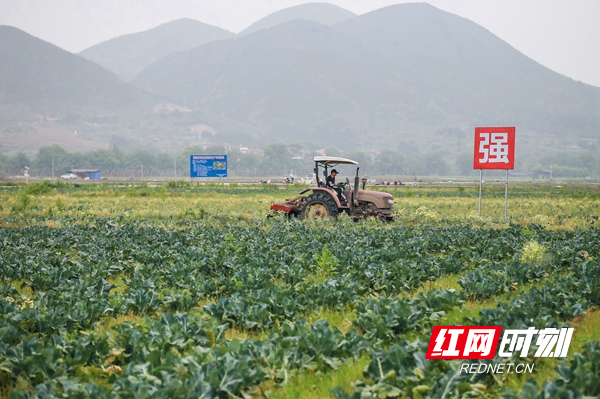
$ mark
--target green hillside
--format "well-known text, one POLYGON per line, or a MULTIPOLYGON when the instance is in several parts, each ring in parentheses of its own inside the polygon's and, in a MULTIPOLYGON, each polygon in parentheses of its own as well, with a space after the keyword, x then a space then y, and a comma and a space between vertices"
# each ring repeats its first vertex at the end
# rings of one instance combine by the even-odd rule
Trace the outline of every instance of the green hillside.
POLYGON ((143 32, 121 36, 93 46, 79 53, 83 57, 93 61, 127 81, 131 79, 147 66, 166 55, 175 52, 187 50, 212 41, 226 39, 233 37, 233 33, 217 27, 211 26, 195 20, 185 18, 169 22, 143 32))
POLYGON ((380 61, 400 72, 414 90, 412 103, 442 109, 452 115, 456 115, 473 124, 500 123, 510 123, 524 127, 560 134, 566 127, 583 130, 587 124, 599 122, 599 100, 600 89, 574 81, 544 67, 521 53, 479 25, 458 16, 441 11, 427 4, 407 4, 387 7, 339 24, 335 29, 347 35, 353 42, 378 53, 382 57, 380 61))
POLYGON ((16 28, 8 26, 0 26, 0 103, 9 104, 24 102, 31 104, 48 103, 56 105, 64 103, 79 107, 81 106, 105 108, 114 108, 136 106, 150 101, 151 96, 121 81, 118 77, 92 62, 32 36, 16 28))
POLYGON ((202 122, 202 115, 176 112, 170 113, 154 111, 155 105, 171 101, 161 97, 147 93, 124 82, 116 76, 93 62, 59 48, 13 27, 0 26, 0 153, 14 153, 21 151, 31 154, 43 146, 58 144, 71 151, 81 151, 107 148, 112 144, 119 144, 121 148, 129 150, 144 149, 155 151, 163 151, 187 145, 186 138, 191 135, 189 126, 202 122))

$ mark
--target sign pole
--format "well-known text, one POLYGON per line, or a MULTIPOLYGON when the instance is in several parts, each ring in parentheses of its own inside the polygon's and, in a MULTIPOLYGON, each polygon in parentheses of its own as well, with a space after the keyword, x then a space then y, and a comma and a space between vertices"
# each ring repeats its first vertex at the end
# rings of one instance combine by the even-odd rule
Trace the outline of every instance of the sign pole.
POLYGON ((505 223, 507 220, 507 216, 508 198, 508 168, 506 171, 506 176, 505 195, 505 204, 504 217, 505 223))
POLYGON ((479 193, 479 197, 478 216, 481 216, 481 211, 482 193, 482 171, 480 168, 480 180, 479 193))

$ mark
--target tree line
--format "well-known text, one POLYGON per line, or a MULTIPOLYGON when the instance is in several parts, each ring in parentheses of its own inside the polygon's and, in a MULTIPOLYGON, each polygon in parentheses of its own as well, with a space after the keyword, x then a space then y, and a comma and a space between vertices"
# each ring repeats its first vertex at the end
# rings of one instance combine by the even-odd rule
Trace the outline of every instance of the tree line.
MULTIPOLYGON (((85 152, 69 152, 57 145, 41 147, 35 156, 31 157, 22 152, 12 155, 0 154, 0 177, 12 174, 21 174, 26 166, 41 175, 48 176, 53 166, 56 177, 73 169, 100 169, 104 171, 122 171, 139 176, 139 170, 146 176, 189 177, 189 154, 228 154, 229 177, 252 177, 287 176, 293 173, 299 178, 313 171, 312 159, 317 153, 306 148, 300 143, 290 144, 274 143, 266 146, 263 155, 243 152, 235 148, 227 150, 222 147, 213 147, 191 146, 178 153, 152 153, 145 150, 125 152, 114 146, 109 149, 101 149, 85 152)), ((333 146, 325 148, 326 155, 346 157, 358 161, 361 169, 360 176, 407 176, 416 178, 418 176, 474 176, 477 172, 472 170, 472 154, 463 154, 450 162, 438 153, 418 153, 406 154, 392 150, 385 150, 372 154, 360 151, 350 152, 343 152, 333 146)), ((598 176, 600 172, 600 161, 591 150, 575 154, 565 152, 546 156, 530 166, 529 171, 534 177, 551 170, 553 177, 581 178, 598 176)))

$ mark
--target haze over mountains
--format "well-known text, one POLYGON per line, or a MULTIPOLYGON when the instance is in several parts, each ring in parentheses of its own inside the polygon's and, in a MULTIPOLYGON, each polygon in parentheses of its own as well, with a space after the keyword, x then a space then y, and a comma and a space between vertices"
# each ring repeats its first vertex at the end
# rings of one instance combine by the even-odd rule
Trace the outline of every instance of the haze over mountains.
POLYGON ((188 51, 166 56, 141 72, 131 83, 152 92, 172 98, 193 109, 201 109, 230 117, 261 129, 263 137, 288 141, 297 138, 340 147, 372 145, 381 148, 391 144, 394 149, 401 142, 446 128, 468 128, 476 124, 510 124, 545 133, 560 134, 567 129, 585 131, 585 127, 598 123, 598 96, 600 89, 579 83, 555 73, 531 60, 476 24, 425 4, 404 4, 385 8, 330 26, 303 20, 291 21, 226 42, 213 42, 188 51))
MULTIPOLYGON (((40 101, 46 101, 45 110, 55 101, 88 107, 78 115, 81 123, 89 122, 115 104, 133 105, 127 117, 113 118, 112 127, 90 132, 90 137, 108 144, 115 134, 136 141, 136 147, 164 149, 168 140, 173 148, 191 143, 181 138, 192 135, 191 126, 208 125, 218 132, 210 141, 261 146, 270 142, 310 142, 322 148, 332 144, 344 150, 381 149, 435 151, 450 157, 472 148, 472 127, 479 125, 515 125, 522 136, 520 151, 535 155, 586 138, 600 138, 600 88, 579 83, 543 67, 475 23, 425 4, 401 4, 358 16, 331 4, 313 3, 280 11, 253 24, 238 35, 191 20, 177 20, 145 32, 119 37, 84 50, 80 55, 95 60, 95 64, 8 26, 0 30, 0 76, 0 101, 10 105, 13 98, 28 102, 31 112, 40 112, 40 101), (170 101, 186 112, 154 112, 151 106, 170 101), (103 65, 123 79, 99 67, 103 65)), ((0 123, 0 131, 8 127, 6 116, 0 123)), ((57 113, 67 114, 63 107, 57 113)))
POLYGON ((241 36, 261 30, 270 28, 289 21, 296 20, 305 20, 317 22, 326 25, 332 25, 356 17, 357 15, 336 5, 325 3, 308 3, 287 8, 269 15, 254 23, 239 33, 238 35, 241 36))
POLYGON ((183 18, 166 23, 144 32, 121 36, 98 44, 82 51, 78 54, 95 62, 122 78, 123 80, 128 81, 153 62, 170 53, 188 50, 203 44, 216 40, 228 39, 234 36, 234 33, 190 19, 183 18))
POLYGON ((32 36, 16 28, 8 26, 0 26, 0 91, 2 103, 29 102, 41 102, 48 101, 56 103, 75 104, 82 106, 113 107, 137 106, 151 96, 121 81, 118 77, 92 62, 82 58, 32 36))
POLYGON ((30 153, 45 145, 59 144, 72 151, 102 148, 108 148, 112 135, 128 128, 124 122, 130 118, 120 119, 121 115, 134 115, 138 118, 144 111, 151 112, 153 105, 165 100, 127 84, 112 73, 92 62, 32 36, 14 27, 0 25, 0 152, 24 151, 30 153), (92 126, 99 126, 109 121, 114 128, 103 130, 91 129, 92 126))

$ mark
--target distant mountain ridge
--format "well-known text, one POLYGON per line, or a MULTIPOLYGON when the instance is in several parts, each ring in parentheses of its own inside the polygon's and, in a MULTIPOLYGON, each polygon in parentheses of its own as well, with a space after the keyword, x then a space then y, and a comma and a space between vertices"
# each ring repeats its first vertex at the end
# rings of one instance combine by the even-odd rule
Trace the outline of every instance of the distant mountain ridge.
POLYGON ((80 52, 79 55, 95 62, 122 78, 123 80, 128 81, 153 62, 173 52, 184 51, 212 41, 228 39, 235 35, 231 32, 191 19, 183 18, 166 23, 146 31, 122 36, 100 43, 80 52))
MULTIPOLYGON (((224 31, 229 38, 213 40, 186 50, 171 52, 151 63, 127 83, 98 64, 59 48, 12 27, 0 26, 0 136, 0 148, 7 148, 20 131, 61 128, 64 134, 101 144, 126 143, 128 149, 172 150, 207 139, 191 129, 192 125, 207 125, 217 133, 209 138, 214 142, 260 146, 273 142, 309 142, 312 149, 333 145, 343 150, 390 149, 407 152, 438 152, 449 159, 472 150, 473 126, 515 125, 520 138, 517 150, 535 157, 577 142, 582 138, 600 140, 600 88, 573 81, 538 64, 475 23, 423 3, 394 5, 330 25, 301 17, 299 12, 283 13, 292 19, 240 36, 224 31)), ((190 33, 202 23, 191 20, 180 20, 122 40, 115 39, 116 46, 107 46, 109 58, 118 53, 134 59, 156 44, 158 49, 178 38, 199 37, 190 33), (131 44, 140 54, 127 50, 131 44), (135 47, 138 38, 146 45, 135 47)), ((21 149, 36 138, 22 136, 21 149)), ((180 44, 185 47, 195 44, 183 40, 180 44)))
MULTIPOLYGON (((475 23, 423 3, 391 6, 330 26, 304 20, 291 21, 229 41, 213 42, 188 51, 166 56, 143 71, 131 82, 142 88, 177 100, 189 107, 223 115, 256 127, 262 131, 262 141, 279 140, 283 141, 306 140, 342 148, 372 146, 382 148, 396 147, 406 140, 424 141, 420 137, 450 128, 468 130, 474 125, 509 124, 542 134, 553 134, 558 137, 565 132, 596 135, 594 127, 600 125, 600 89, 571 80, 536 63, 475 23)), ((458 140, 446 135, 429 141, 425 150, 444 150, 471 145, 467 136, 458 140)))
POLYGON ((0 26, 0 99, 5 103, 24 101, 29 102, 44 102, 55 103, 59 102, 82 106, 115 108, 119 107, 136 106, 151 96, 123 82, 115 75, 94 63, 32 36, 25 32, 11 26, 0 26))
POLYGON ((385 63, 403 72, 410 81, 421 81, 421 92, 430 96, 436 93, 437 101, 444 100, 444 108, 454 113, 460 113, 471 118, 504 118, 506 111, 516 115, 516 106, 531 105, 540 100, 555 102, 556 109, 549 112, 563 111, 563 105, 576 115, 590 115, 598 92, 597 88, 574 81, 546 68, 518 51, 483 27, 456 15, 444 12, 430 5, 422 3, 414 3, 386 7, 338 24, 333 28, 349 36, 350 40, 381 54, 385 63), (569 106, 564 95, 573 96, 570 100, 581 102, 576 106, 569 106), (485 105, 480 103, 485 98, 485 105))
POLYGON ((335 5, 327 3, 305 3, 278 11, 267 16, 254 23, 242 31, 237 34, 241 36, 261 30, 270 28, 289 21, 296 20, 306 20, 320 23, 326 25, 331 25, 357 17, 354 13, 335 5))

